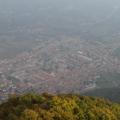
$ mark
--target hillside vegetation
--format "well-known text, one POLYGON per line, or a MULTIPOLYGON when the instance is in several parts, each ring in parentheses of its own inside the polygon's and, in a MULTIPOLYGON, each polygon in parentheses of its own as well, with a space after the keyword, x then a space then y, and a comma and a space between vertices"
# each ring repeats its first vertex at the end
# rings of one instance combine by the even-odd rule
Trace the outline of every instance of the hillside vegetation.
POLYGON ((120 120, 120 104, 111 103, 110 101, 99 98, 90 97, 75 95, 70 94, 66 95, 50 95, 45 93, 41 95, 40 95, 32 93, 28 94, 20 96, 14 96, 10 97, 8 101, 0 105, 0 120, 120 120))

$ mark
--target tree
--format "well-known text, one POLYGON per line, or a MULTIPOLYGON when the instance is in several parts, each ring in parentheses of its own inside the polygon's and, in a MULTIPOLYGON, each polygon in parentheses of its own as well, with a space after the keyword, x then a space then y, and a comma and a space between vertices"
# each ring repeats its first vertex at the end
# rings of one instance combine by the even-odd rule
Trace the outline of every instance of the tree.
POLYGON ((20 120, 38 120, 38 113, 35 112, 35 111, 28 109, 26 109, 22 114, 20 118, 20 120))

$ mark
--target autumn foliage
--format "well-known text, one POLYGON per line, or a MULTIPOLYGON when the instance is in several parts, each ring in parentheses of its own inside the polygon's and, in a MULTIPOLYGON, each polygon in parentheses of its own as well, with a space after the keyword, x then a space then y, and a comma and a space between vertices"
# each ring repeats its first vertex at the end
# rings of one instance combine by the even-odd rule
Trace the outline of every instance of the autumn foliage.
POLYGON ((120 104, 112 103, 110 101, 99 98, 90 97, 75 95, 70 94, 64 95, 65 94, 59 95, 54 95, 44 94, 40 95, 33 93, 29 93, 31 94, 28 94, 20 96, 14 96, 10 97, 8 101, 0 105, 0 120, 120 120, 120 104))

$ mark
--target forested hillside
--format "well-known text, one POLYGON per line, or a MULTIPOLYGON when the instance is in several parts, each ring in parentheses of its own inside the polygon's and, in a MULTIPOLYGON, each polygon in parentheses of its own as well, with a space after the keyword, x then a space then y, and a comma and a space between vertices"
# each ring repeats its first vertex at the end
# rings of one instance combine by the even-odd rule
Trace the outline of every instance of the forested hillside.
POLYGON ((66 95, 50 95, 45 93, 41 95, 30 93, 32 94, 28 94, 20 96, 14 96, 10 97, 8 101, 0 105, 0 120, 120 120, 120 104, 111 103, 110 101, 99 98, 90 97, 75 95, 70 94, 66 95))

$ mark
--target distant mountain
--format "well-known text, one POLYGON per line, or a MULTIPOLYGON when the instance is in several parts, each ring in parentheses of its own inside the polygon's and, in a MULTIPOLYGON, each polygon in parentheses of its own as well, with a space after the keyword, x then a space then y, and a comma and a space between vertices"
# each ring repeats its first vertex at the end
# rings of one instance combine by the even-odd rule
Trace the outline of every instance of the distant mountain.
POLYGON ((20 96, 14 96, 10 97, 8 101, 0 105, 0 120, 120 120, 120 104, 111 103, 110 101, 98 98, 83 96, 69 94, 67 95, 50 95, 45 93, 41 95, 40 95, 32 93, 30 94, 28 94, 20 96))

